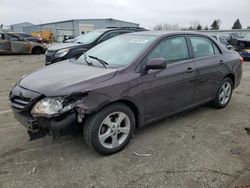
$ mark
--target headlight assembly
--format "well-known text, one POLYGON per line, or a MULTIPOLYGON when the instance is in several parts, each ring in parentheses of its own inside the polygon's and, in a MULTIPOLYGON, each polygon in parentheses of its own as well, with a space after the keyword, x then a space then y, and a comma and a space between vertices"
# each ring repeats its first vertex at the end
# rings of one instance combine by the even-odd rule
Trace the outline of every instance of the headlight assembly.
POLYGON ((57 51, 55 55, 55 57, 62 57, 66 55, 69 51, 69 49, 64 49, 57 51))
POLYGON ((86 94, 85 95, 79 96, 60 97, 50 97, 42 99, 36 103, 33 107, 31 111, 31 115, 34 117, 48 117, 46 118, 54 117, 69 111, 76 107, 76 106, 79 102, 81 103, 84 98, 85 98, 86 94))
POLYGON ((60 113, 60 109, 61 111, 63 108, 63 103, 64 99, 60 97, 56 97, 52 98, 45 98, 37 102, 34 106, 31 111, 32 116, 35 117, 48 117, 56 115, 60 113))

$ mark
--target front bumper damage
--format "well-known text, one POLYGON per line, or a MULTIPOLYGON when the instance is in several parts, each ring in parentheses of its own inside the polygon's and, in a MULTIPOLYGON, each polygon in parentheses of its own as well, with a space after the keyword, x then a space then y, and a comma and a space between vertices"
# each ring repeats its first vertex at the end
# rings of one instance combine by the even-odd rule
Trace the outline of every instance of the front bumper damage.
POLYGON ((63 135, 73 134, 77 132, 82 128, 81 124, 83 121, 85 113, 89 112, 86 107, 81 103, 83 102, 81 98, 72 103, 72 107, 70 110, 59 113, 54 116, 48 117, 33 117, 30 112, 35 103, 40 100, 43 96, 38 93, 25 89, 17 85, 10 94, 10 106, 13 110, 14 116, 27 130, 30 140, 33 140, 49 135, 53 136, 53 138, 57 138, 63 135))
POLYGON ((30 140, 34 140, 43 137, 47 135, 51 135, 54 137, 52 138, 57 138, 61 136, 61 135, 65 135, 73 133, 77 128, 78 127, 76 119, 77 116, 75 112, 73 112, 61 115, 57 117, 49 118, 36 118, 26 115, 22 113, 18 113, 14 111, 14 115, 17 120, 27 129, 27 133, 29 134, 30 140))

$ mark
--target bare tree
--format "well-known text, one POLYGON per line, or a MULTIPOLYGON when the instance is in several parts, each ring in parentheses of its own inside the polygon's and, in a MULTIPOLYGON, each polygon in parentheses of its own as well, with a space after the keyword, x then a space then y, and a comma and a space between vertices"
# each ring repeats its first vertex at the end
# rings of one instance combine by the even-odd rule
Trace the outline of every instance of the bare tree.
POLYGON ((155 26, 154 29, 155 30, 163 30, 162 24, 159 24, 155 26))
POLYGON ((174 24, 162 23, 164 24, 159 24, 154 27, 154 30, 180 30, 180 28, 178 24, 174 24))

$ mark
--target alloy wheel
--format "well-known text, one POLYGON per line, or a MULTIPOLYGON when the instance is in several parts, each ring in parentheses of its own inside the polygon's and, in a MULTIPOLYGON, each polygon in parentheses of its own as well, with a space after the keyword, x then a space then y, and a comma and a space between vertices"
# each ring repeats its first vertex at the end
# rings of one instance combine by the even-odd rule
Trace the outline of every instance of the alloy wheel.
POLYGON ((98 138, 102 146, 109 149, 113 149, 118 147, 119 146, 124 143, 130 132, 131 124, 129 117, 124 113, 122 112, 115 112, 110 114, 103 120, 103 121, 100 126, 98 134, 98 138))
POLYGON ((224 82, 224 83, 221 88, 220 90, 219 97, 219 101, 221 105, 225 105, 229 100, 231 96, 232 91, 232 87, 230 82, 224 82))

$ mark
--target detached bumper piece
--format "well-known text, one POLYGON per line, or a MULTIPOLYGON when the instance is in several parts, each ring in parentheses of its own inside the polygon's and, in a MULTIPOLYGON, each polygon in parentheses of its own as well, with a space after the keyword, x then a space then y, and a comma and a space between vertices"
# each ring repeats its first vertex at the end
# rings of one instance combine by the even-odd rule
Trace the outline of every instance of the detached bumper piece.
POLYGON ((81 126, 76 125, 76 114, 74 113, 70 113, 72 114, 65 115, 67 116, 62 118, 64 119, 51 120, 50 123, 50 129, 49 127, 50 132, 52 135, 54 139, 63 135, 74 134, 75 132, 81 126))
POLYGON ((64 114, 60 116, 53 118, 33 118, 19 114, 15 113, 15 116, 18 121, 27 128, 27 131, 30 138, 30 141, 38 139, 46 136, 47 135, 52 135, 54 139, 58 138, 63 135, 66 135, 73 134, 77 131, 78 131, 80 126, 76 124, 76 116, 75 112, 72 113, 64 114))
POLYGON ((14 113, 16 118, 23 126, 27 128, 27 132, 30 138, 30 141, 38 139, 46 136, 47 135, 52 135, 54 139, 58 138, 63 135, 67 135, 77 133, 75 132, 79 131, 80 126, 76 124, 76 114, 74 111, 73 113, 69 113, 53 118, 35 118, 27 116, 23 114, 14 113))
POLYGON ((29 130, 27 132, 30 138, 29 141, 35 140, 43 137, 47 135, 47 134, 44 130, 40 128, 39 130, 38 128, 36 132, 33 132, 29 130))

